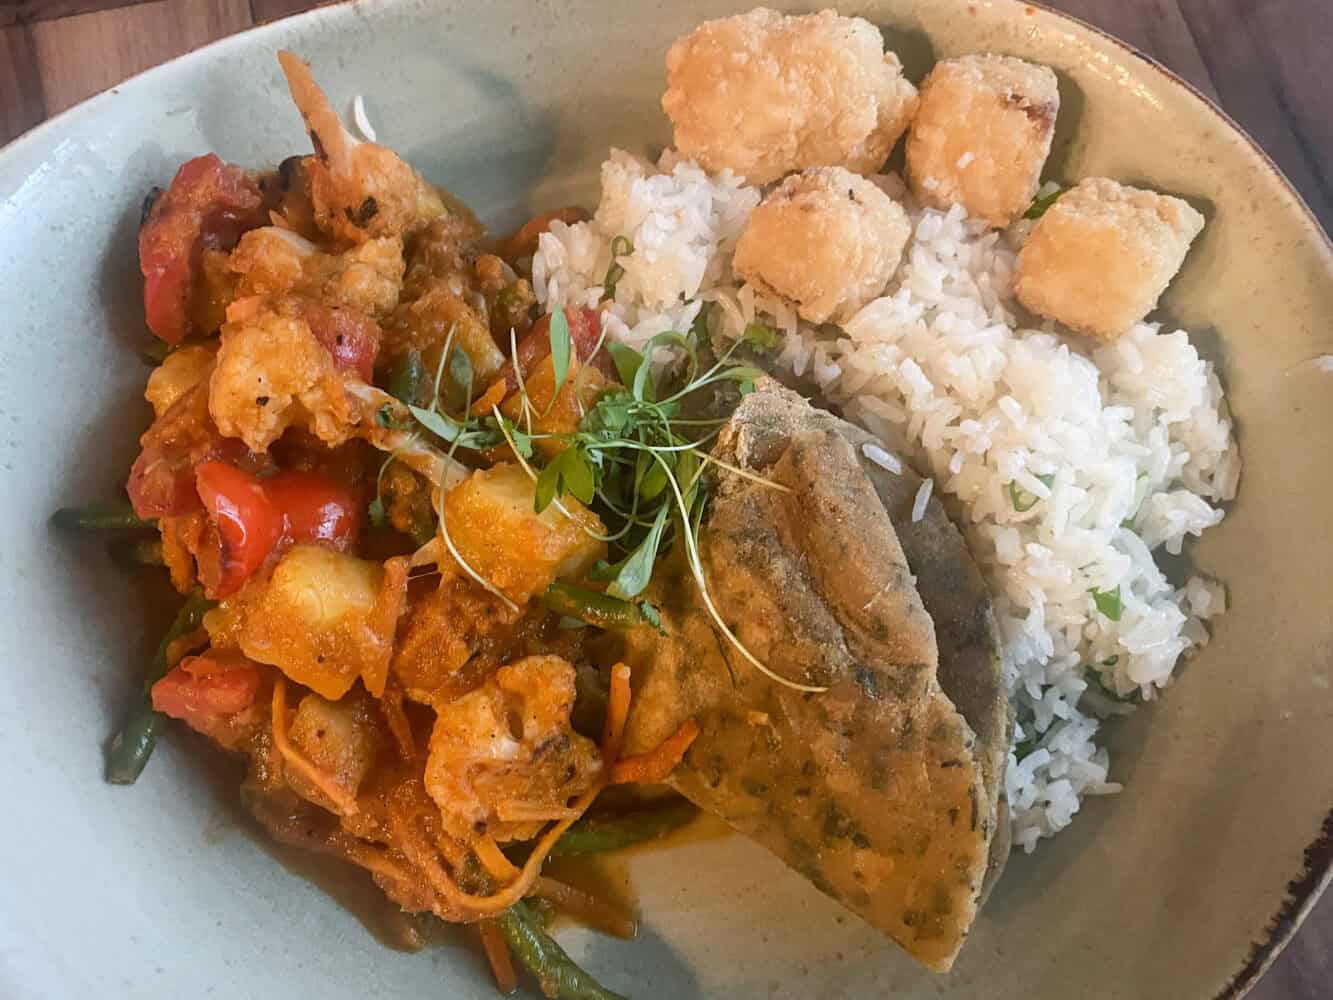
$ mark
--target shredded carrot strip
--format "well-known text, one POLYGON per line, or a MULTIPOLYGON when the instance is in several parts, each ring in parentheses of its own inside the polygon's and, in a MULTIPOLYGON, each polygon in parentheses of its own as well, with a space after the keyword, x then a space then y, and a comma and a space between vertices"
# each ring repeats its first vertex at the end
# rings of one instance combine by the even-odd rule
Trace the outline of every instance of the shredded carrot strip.
POLYGON ((286 764, 332 802, 343 816, 356 814, 358 810, 355 800, 334 783, 292 745, 287 739, 286 722, 285 679, 279 676, 274 685, 272 700, 272 729, 274 745, 282 756, 286 764))
POLYGON ((494 382, 477 400, 473 405, 472 409, 477 412, 487 413, 504 401, 507 391, 507 382, 502 378, 494 382))
POLYGON ((496 843, 491 837, 482 837, 473 844, 473 851, 480 863, 493 878, 501 882, 512 878, 519 873, 519 869, 505 856, 496 843))
POLYGON ((636 936, 637 926, 633 918, 616 907, 580 889, 546 877, 539 877, 534 887, 534 894, 546 899, 567 912, 580 922, 593 929, 621 939, 630 940, 636 936))
POLYGON ((569 818, 577 819, 579 814, 569 807, 526 803, 514 799, 496 804, 496 814, 502 822, 521 822, 554 821, 569 818))
POLYGON ((501 994, 508 995, 516 991, 518 985, 510 950, 500 930, 493 920, 484 920, 477 924, 479 935, 486 955, 495 979, 497 988, 501 994))
POLYGON ((287 51, 279 50, 278 57, 287 80, 293 101, 304 119, 308 130, 317 138, 317 150, 323 153, 332 174, 340 176, 349 176, 352 167, 351 146, 346 129, 326 96, 315 81, 308 65, 298 57, 287 51))
POLYGON ((346 858, 374 875, 378 875, 384 878, 405 883, 409 881, 409 874, 378 850, 358 844, 346 852, 346 858))
MULTIPOLYGON (((497 915, 528 895, 539 876, 546 858, 556 843, 578 817, 582 815, 608 783, 608 774, 613 770, 613 761, 607 760, 602 776, 574 802, 570 809, 571 815, 554 824, 543 834, 514 880, 497 892, 483 897, 466 893, 444 870, 437 860, 434 852, 423 845, 421 836, 402 817, 395 817, 394 824, 402 850, 422 872, 437 895, 454 910, 478 918, 497 915)), ((608 713, 602 745, 617 748, 621 745, 625 721, 624 712, 608 713)), ((628 687, 629 677, 627 669, 613 674, 613 683, 628 687)))
POLYGON ((396 743, 400 755, 404 761, 411 762, 415 756, 415 744, 410 722, 407 718, 403 707, 404 693, 402 686, 396 679, 390 678, 386 683, 383 695, 379 703, 387 725, 396 743))
POLYGON ((630 669, 625 663, 617 663, 611 670, 610 687, 606 717, 601 745, 601 753, 605 766, 609 768, 618 759, 629 708, 630 696, 630 669))
POLYGON ((690 718, 676 732, 654 749, 645 753, 617 760, 611 767, 609 784, 641 783, 650 784, 663 782, 681 760, 700 732, 698 724, 690 718))

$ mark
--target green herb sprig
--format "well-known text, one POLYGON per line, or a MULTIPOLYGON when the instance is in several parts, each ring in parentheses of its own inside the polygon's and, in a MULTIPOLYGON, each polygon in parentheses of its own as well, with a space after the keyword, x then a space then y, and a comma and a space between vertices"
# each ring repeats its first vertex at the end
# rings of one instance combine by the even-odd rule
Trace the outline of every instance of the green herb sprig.
MULTIPOLYGON (((448 415, 438 407, 438 390, 430 408, 411 407, 411 415, 423 429, 458 447, 477 447, 476 442, 507 442, 524 471, 534 480, 535 513, 554 505, 569 515, 560 501, 569 496, 593 510, 609 529, 603 536, 582 525, 584 531, 609 545, 609 558, 594 568, 589 577, 606 584, 606 597, 636 604, 645 619, 656 626, 656 611, 637 599, 644 593, 660 560, 678 544, 683 544, 686 559, 709 614, 730 643, 754 666, 775 681, 801 691, 820 692, 826 688, 792 682, 776 674, 749 651, 720 616, 712 602, 699 553, 698 536, 708 495, 703 471, 710 463, 777 490, 788 488, 718 460, 705 450, 726 419, 691 419, 683 415, 693 397, 728 382, 747 389, 765 373, 751 366, 730 363, 739 341, 707 369, 700 363, 697 327, 686 334, 668 330, 649 339, 640 351, 615 342, 605 344, 623 385, 606 390, 584 414, 575 432, 537 433, 530 422, 535 411, 520 371, 515 374, 525 430, 494 408, 490 414, 448 415), (542 466, 534 469, 534 442, 556 441, 564 447, 542 466), (668 355, 668 364, 653 364, 659 354, 668 355)), ((567 381, 573 349, 567 319, 559 307, 551 311, 550 331, 556 393, 567 381)))

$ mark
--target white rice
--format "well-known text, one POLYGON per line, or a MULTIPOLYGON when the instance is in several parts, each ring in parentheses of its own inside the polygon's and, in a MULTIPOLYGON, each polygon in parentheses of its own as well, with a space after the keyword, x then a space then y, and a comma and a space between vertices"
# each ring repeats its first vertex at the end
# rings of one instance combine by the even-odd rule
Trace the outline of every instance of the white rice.
MULTIPOLYGON (((1135 693, 1147 701, 1168 684, 1178 662, 1209 639, 1203 622, 1225 610, 1222 586, 1195 576, 1176 588, 1156 565, 1153 551, 1180 552, 1183 541, 1222 520, 1220 503, 1234 498, 1241 467, 1220 382, 1183 333, 1142 323, 1111 344, 1090 351, 1086 341, 1028 327, 1011 294, 1016 254, 999 234, 967 219, 959 207, 944 213, 908 204, 915 230, 898 277, 842 328, 810 328, 788 307, 735 280, 730 253, 761 193, 729 174, 711 176, 668 151, 657 168, 615 151, 602 169, 602 201, 592 223, 556 225, 541 239, 532 270, 542 304, 596 305, 617 235, 633 242, 607 321, 611 335, 634 345, 665 329, 687 330, 705 303, 713 303, 709 329, 719 338, 736 338, 755 320, 774 326, 780 334, 772 362, 816 387, 827 402, 877 435, 886 447, 864 452, 871 461, 898 472, 900 454, 930 477, 914 503, 914 518, 923 515, 932 487, 950 505, 989 581, 1004 645, 1006 678, 1016 713, 1016 745, 1006 777, 1016 843, 1029 850, 1070 823, 1084 796, 1116 791, 1107 751, 1095 742, 1101 717, 1131 710, 1120 699, 1135 693), (1118 592, 1118 621, 1099 611, 1094 591, 1112 614, 1118 592)), ((901 198, 901 182, 885 176, 879 184, 901 198)))

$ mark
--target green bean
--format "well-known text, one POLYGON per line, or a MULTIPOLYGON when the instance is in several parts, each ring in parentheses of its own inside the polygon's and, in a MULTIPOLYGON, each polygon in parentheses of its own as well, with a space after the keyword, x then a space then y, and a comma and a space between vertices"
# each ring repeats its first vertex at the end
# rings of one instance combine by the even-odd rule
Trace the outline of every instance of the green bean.
POLYGON ((157 521, 138 518, 129 504, 113 506, 101 507, 97 506, 62 508, 55 511, 50 518, 51 525, 59 530, 89 532, 124 532, 153 530, 157 521))
POLYGON ((575 823, 559 838, 551 852, 551 856, 582 855, 616 850, 662 837, 686 824, 697 815, 697 808, 685 798, 674 797, 661 803, 649 804, 634 811, 616 815, 586 816, 575 823))
POLYGON ((152 366, 160 365, 173 350, 173 346, 155 337, 140 349, 140 355, 145 362, 152 366))
POLYGON ((518 901, 495 920, 517 960, 536 977, 545 996, 562 1000, 626 1000, 623 996, 607 989, 576 964, 560 946, 545 932, 527 904, 518 901))
POLYGON ((176 640, 198 629, 204 615, 215 604, 196 589, 189 596, 158 646, 144 678, 144 686, 122 729, 113 737, 107 749, 106 780, 114 784, 132 784, 137 780, 154 748, 157 736, 166 718, 152 708, 151 687, 167 673, 171 665, 168 661, 169 646, 176 640))
POLYGON ((425 381, 426 374, 420 353, 414 350, 410 350, 399 358, 391 368, 388 385, 389 393, 405 403, 416 405, 421 404, 420 390, 425 381))
POLYGON ((114 562, 124 566, 165 566, 161 539, 128 539, 118 539, 110 543, 108 550, 114 562))
POLYGON ((548 587, 540 599, 546 607, 565 616, 579 619, 592 625, 607 629, 628 628, 639 624, 644 620, 639 608, 632 602, 608 596, 602 593, 561 582, 555 582, 548 587))

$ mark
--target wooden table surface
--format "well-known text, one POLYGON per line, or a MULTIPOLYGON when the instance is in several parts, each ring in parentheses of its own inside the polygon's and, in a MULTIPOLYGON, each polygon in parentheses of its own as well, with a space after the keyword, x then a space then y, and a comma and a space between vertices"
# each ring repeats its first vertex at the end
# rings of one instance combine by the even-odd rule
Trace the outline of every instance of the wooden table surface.
MULTIPOLYGON (((1333 226, 1333 116, 1327 91, 1333 84, 1329 48, 1333 43, 1333 0, 1047 0, 1048 4, 1074 14, 1122 38, 1164 63, 1226 109, 1276 160, 1328 230, 1333 226)), ((0 145, 44 119, 148 67, 249 26, 315 6, 297 0, 0 0, 0 145)), ((1326 1000, 1333 996, 1333 895, 1328 894, 1298 936, 1251 995, 1254 1000, 1326 1000)))

